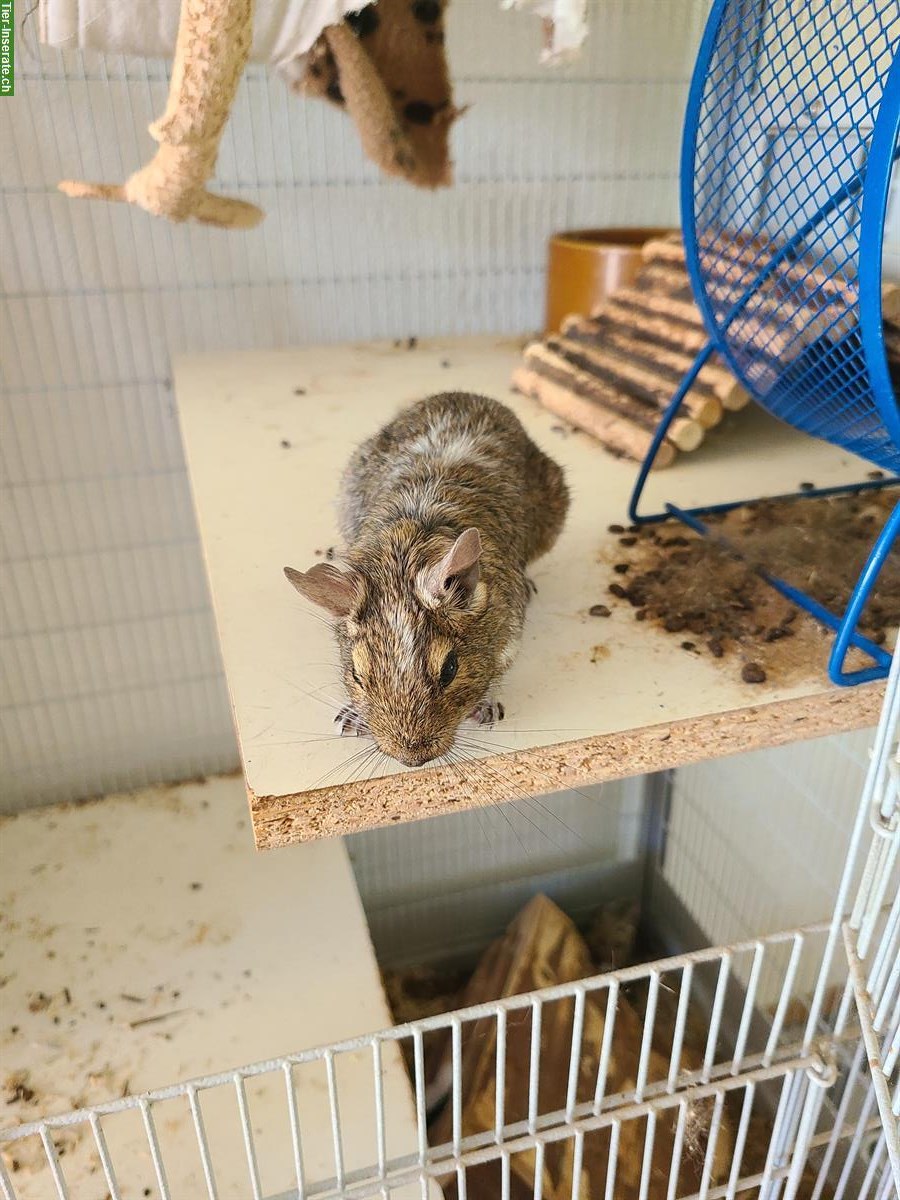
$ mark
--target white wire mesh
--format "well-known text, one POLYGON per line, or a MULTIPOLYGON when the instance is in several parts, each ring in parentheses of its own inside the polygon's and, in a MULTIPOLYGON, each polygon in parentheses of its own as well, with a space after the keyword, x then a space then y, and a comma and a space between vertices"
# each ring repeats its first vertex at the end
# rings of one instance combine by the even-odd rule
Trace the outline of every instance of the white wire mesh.
POLYGON ((663 876, 711 940, 720 943, 818 919, 832 908, 847 849, 847 830, 852 824, 867 770, 872 730, 864 730, 680 768, 675 774, 670 815, 667 822, 663 876))
POLYGON ((229 233, 156 221, 127 206, 70 201, 55 190, 61 178, 122 179, 153 150, 146 126, 164 107, 168 83, 164 64, 34 49, 36 15, 19 16, 16 95, 0 106, 0 137, 5 148, 0 194, 4 222, 3 401, 2 651, 6 681, 0 715, 3 806, 71 798, 230 768, 236 757, 169 385, 171 355, 183 351, 273 347, 350 339, 533 329, 542 319, 546 238, 560 226, 668 223, 677 219, 677 159, 681 114, 707 0, 607 0, 583 57, 570 69, 551 72, 538 65, 540 34, 535 18, 502 13, 494 0, 453 0, 448 9, 448 50, 459 102, 473 105, 453 132, 457 184, 446 192, 426 193, 381 178, 364 159, 349 120, 318 102, 294 98, 281 80, 254 66, 246 74, 223 140, 216 185, 261 204, 268 216, 256 231, 229 233))

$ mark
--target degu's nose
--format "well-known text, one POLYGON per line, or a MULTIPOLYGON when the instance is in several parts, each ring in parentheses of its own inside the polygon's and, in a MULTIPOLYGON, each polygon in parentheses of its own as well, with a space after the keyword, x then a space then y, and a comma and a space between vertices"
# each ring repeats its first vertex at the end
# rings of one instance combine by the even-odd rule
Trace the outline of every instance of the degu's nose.
POLYGON ((399 743, 388 751, 403 764, 409 766, 420 766, 434 759, 440 753, 440 745, 437 739, 430 738, 414 741, 410 741, 399 743))

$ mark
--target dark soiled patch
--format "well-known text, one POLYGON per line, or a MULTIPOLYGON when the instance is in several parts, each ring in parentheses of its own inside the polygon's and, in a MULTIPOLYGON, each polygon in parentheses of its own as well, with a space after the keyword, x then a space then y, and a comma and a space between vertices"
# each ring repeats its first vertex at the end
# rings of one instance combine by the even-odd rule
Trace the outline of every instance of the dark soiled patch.
MULTIPOLYGON (((631 605, 636 618, 679 638, 679 646, 718 661, 733 677, 755 685, 784 682, 823 675, 833 639, 821 626, 765 582, 758 572, 763 569, 808 593, 833 612, 842 613, 872 544, 900 495, 900 486, 853 494, 782 501, 758 501, 731 512, 705 518, 714 536, 703 538, 674 520, 635 531, 632 544, 624 547, 621 539, 604 550, 604 558, 613 580, 608 585, 608 594, 631 605), (718 540, 724 538, 744 557, 738 557, 718 540), (626 575, 619 570, 624 556, 630 566, 626 575)), ((877 645, 890 642, 900 621, 900 548, 895 548, 886 562, 861 619, 861 632, 877 645)), ((853 650, 848 663, 849 669, 868 664, 866 657, 853 650)), ((610 526, 610 533, 619 534, 622 526, 610 526)))

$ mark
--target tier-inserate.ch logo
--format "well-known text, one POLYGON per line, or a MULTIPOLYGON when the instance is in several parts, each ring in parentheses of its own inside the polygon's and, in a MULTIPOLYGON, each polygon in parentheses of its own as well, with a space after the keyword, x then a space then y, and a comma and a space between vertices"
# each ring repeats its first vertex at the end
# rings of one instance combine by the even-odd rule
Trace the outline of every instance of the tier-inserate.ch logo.
POLYGON ((12 96, 14 92, 15 70, 14 43, 14 5, 13 0, 0 0, 0 96, 12 96))

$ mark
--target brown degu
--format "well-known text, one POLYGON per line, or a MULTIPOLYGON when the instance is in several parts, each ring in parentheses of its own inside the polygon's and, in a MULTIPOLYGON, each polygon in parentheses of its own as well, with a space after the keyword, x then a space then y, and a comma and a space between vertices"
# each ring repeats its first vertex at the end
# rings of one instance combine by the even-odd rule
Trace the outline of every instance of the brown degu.
POLYGON ((355 451, 343 475, 339 503, 340 528, 346 547, 341 567, 319 562, 305 572, 284 568, 293 587, 334 617, 342 674, 350 701, 335 718, 342 734, 370 735, 384 753, 410 766, 419 765, 449 753, 464 719, 491 725, 503 712, 492 691, 516 654, 531 588, 525 567, 553 547, 563 525, 570 499, 561 468, 534 445, 515 415, 501 403, 474 394, 448 393, 431 397, 408 408, 355 451))

